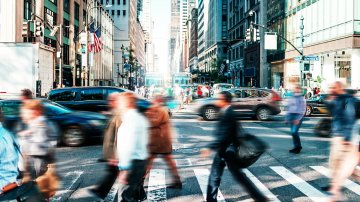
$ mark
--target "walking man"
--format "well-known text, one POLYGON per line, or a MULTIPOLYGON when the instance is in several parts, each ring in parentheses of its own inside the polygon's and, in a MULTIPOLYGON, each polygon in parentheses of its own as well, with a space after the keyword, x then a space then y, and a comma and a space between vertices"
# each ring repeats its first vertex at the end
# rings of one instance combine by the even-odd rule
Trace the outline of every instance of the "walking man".
POLYGON ((137 111, 136 100, 134 93, 129 92, 125 92, 120 95, 119 105, 120 105, 122 124, 121 124, 117 134, 117 152, 119 159, 118 167, 120 171, 119 178, 119 182, 123 185, 119 190, 119 201, 126 202, 134 202, 139 200, 143 200, 146 196, 143 186, 143 181, 142 179, 145 173, 147 163, 148 153, 147 149, 149 137, 149 122, 144 116, 137 111))
MULTIPOLYGON (((238 129, 239 125, 235 117, 234 111, 231 105, 232 97, 231 93, 224 91, 219 94, 217 105, 221 110, 220 118, 217 129, 215 133, 216 140, 209 145, 210 149, 216 152, 211 169, 207 190, 206 202, 217 202, 217 195, 220 184, 221 179, 225 166, 228 166, 229 170, 238 183, 242 184, 250 194, 253 199, 257 202, 264 202, 269 201, 257 188, 246 175, 241 171, 236 162, 236 156, 238 141, 238 129)), ((202 157, 207 157, 211 154, 209 149, 203 149, 201 153, 202 153, 202 157)))
POLYGON ((103 179, 96 188, 90 190, 99 197, 103 199, 106 197, 108 193, 111 189, 118 176, 119 172, 118 165, 117 167, 118 160, 116 152, 116 136, 119 128, 121 124, 121 119, 120 114, 118 108, 118 101, 120 94, 118 93, 113 93, 108 96, 108 104, 111 111, 112 116, 108 124, 104 134, 103 147, 103 160, 107 162, 106 173, 103 179))
MULTIPOLYGON (((343 85, 339 80, 330 87, 330 91, 331 95, 328 99, 328 107, 331 113, 332 117, 332 134, 333 136, 331 144, 329 162, 331 177, 331 181, 330 186, 334 186, 335 184, 334 180, 338 177, 341 166, 344 162, 345 157, 351 153, 353 146, 351 142, 352 138, 352 130, 356 120, 355 115, 354 97, 351 95, 346 93, 343 85)), ((338 192, 333 194, 339 195, 338 192)), ((326 187, 323 189, 327 189, 330 187, 326 187)))
POLYGON ((302 148, 300 137, 298 132, 301 126, 306 109, 306 101, 303 95, 302 94, 302 90, 300 85, 295 83, 293 91, 293 96, 289 98, 288 103, 288 113, 286 119, 286 123, 290 123, 291 136, 292 134, 294 148, 288 151, 291 153, 297 154, 301 152, 302 148))

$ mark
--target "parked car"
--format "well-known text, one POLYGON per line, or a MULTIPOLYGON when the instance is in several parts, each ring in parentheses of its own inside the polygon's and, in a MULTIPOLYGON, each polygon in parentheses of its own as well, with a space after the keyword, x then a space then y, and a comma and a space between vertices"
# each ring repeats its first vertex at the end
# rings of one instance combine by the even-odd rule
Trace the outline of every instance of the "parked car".
MULTIPOLYGON (((106 126, 107 122, 107 117, 101 114, 93 112, 74 111, 58 104, 54 102, 43 99, 42 102, 44 106, 44 111, 47 118, 58 126, 59 130, 60 130, 59 143, 62 143, 68 146, 79 146, 83 144, 88 140, 93 139, 98 139, 102 138, 103 132, 106 126)), ((16 125, 20 119, 20 112, 21 100, 1 100, 0 105, 5 117, 5 127, 9 129, 10 131, 14 131, 16 125)))
MULTIPOLYGON (((272 90, 267 89, 255 88, 233 88, 228 90, 233 96, 233 100, 232 104, 237 115, 242 116, 253 116, 262 121, 269 120, 271 115, 275 115, 281 112, 280 108, 280 104, 281 98, 279 94, 272 90)), ((215 120, 219 111, 218 107, 215 104, 216 98, 212 97, 198 100, 195 109, 196 113, 201 116, 206 120, 215 120)))
MULTIPOLYGON (((114 87, 72 87, 68 88, 55 89, 49 92, 48 99, 66 107, 75 110, 85 111, 100 112, 104 112, 108 110, 107 98, 109 94, 116 92, 120 93, 125 92, 130 90, 114 87)), ((138 107, 141 112, 146 110, 152 104, 148 101, 139 97, 138 102, 138 107)))

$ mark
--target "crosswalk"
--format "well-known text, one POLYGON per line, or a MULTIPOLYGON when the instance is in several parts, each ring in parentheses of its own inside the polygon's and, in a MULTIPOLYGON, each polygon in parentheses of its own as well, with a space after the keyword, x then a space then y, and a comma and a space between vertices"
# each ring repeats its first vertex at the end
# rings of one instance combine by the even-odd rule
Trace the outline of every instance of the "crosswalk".
MULTIPOLYGON (((268 173, 280 178, 285 183, 291 186, 304 195, 300 198, 306 198, 306 200, 296 200, 299 201, 305 201, 324 202, 329 200, 328 195, 324 192, 320 191, 320 187, 302 178, 302 174, 297 174, 283 166, 270 166, 268 171, 273 171, 273 173, 268 173)), ((166 187, 166 180, 167 178, 165 169, 152 169, 149 175, 149 179, 147 184, 147 197, 149 202, 168 201, 167 195, 169 190, 166 187)), ((279 194, 279 190, 276 191, 277 195, 272 192, 277 188, 272 186, 267 182, 261 182, 261 176, 255 176, 249 169, 243 169, 243 171, 256 186, 273 202, 289 201, 289 198, 284 200, 285 197, 279 194)), ((205 201, 206 197, 207 186, 210 170, 203 168, 195 168, 191 170, 197 182, 198 191, 197 192, 199 197, 205 201)), ((360 197, 360 185, 352 180, 347 180, 344 185, 344 188, 349 190, 357 196, 355 197, 360 197)), ((318 178, 328 177, 330 172, 325 166, 309 166, 309 170, 312 170, 316 172, 318 178)), ((227 201, 225 193, 224 195, 219 188, 218 195, 218 201, 223 202, 227 201)), ((114 201, 115 196, 108 196, 106 201, 114 201)), ((108 195, 116 194, 116 191, 112 190, 108 195)), ((221 185, 220 188, 225 189, 226 185, 221 185)), ((115 184, 113 188, 116 189, 117 185, 115 184)), ((180 194, 179 198, 182 198, 180 194)), ((295 199, 290 201, 296 201, 295 199)))

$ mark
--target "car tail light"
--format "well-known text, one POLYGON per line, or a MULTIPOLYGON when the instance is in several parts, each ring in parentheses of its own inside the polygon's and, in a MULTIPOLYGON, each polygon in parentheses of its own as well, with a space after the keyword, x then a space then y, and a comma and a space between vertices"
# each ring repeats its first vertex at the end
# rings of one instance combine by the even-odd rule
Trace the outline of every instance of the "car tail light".
POLYGON ((272 101, 281 101, 282 100, 280 96, 277 92, 273 91, 272 94, 272 101))

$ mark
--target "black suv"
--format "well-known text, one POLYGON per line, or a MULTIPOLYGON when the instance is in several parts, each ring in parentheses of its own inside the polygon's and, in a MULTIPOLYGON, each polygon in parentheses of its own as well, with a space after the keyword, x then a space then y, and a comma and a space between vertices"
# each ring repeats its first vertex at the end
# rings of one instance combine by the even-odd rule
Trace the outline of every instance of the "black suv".
POLYGON ((72 87, 68 88, 55 89, 51 91, 48 96, 48 99, 55 102, 74 110, 86 111, 101 112, 108 110, 107 99, 108 95, 115 92, 121 93, 129 90, 115 87, 72 87))

